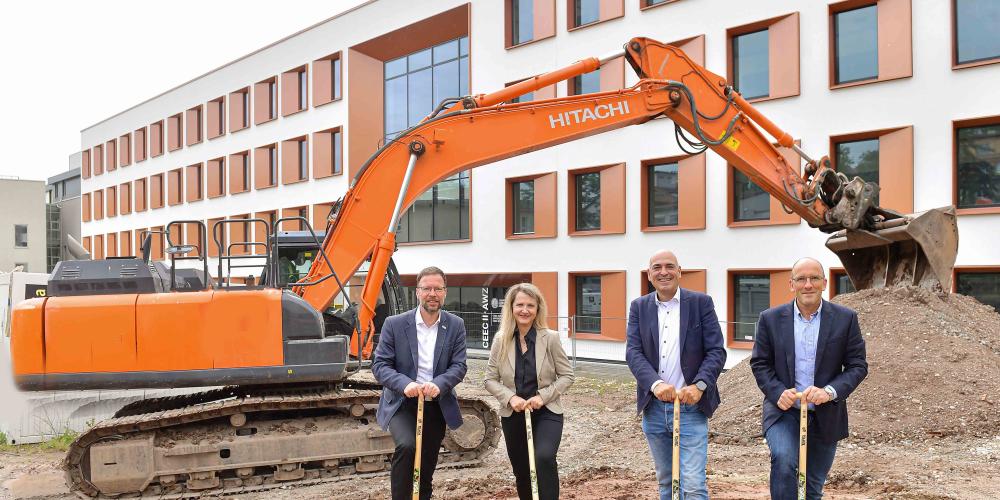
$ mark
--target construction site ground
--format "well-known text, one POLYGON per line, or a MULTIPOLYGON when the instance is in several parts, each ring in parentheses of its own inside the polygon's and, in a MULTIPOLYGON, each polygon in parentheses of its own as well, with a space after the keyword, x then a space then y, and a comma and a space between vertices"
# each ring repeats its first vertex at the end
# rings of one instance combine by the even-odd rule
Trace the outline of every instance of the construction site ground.
MULTIPOLYGON (((1000 315, 966 296, 943 297, 918 289, 863 291, 838 297, 836 301, 857 309, 868 348, 869 377, 848 400, 852 436, 841 442, 826 489, 828 499, 890 498, 895 499, 1000 499, 1000 315)), ((634 381, 624 365, 579 363, 576 382, 564 399, 567 410, 559 461, 563 499, 625 499, 657 497, 653 466, 635 409, 634 381)), ((723 404, 709 425, 712 433, 708 459, 708 483, 712 499, 767 499, 769 453, 760 436, 760 395, 749 368, 747 359, 723 374, 720 383, 723 404)), ((35 497, 71 498, 62 481, 59 452, 26 448, 0 452, 0 500, 35 497)), ((438 471, 435 476, 435 499, 517 498, 502 439, 499 448, 479 467, 438 471)), ((274 500, 347 498, 380 499, 389 497, 388 475, 378 476, 229 497, 274 500)), ((473 360, 462 392, 481 394, 485 361, 473 360)))

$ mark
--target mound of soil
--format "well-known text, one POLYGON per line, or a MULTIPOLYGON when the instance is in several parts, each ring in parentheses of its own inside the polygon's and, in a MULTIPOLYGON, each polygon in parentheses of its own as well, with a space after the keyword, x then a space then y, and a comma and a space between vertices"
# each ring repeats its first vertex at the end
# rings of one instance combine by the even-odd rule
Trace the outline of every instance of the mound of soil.
MULTIPOLYGON (((1000 436, 1000 313, 970 297, 954 294, 939 295, 917 287, 901 287, 892 289, 873 289, 837 296, 833 301, 856 310, 866 343, 869 375, 848 400, 851 439, 871 442, 908 442, 946 436, 965 438, 1000 436)), ((757 386, 747 358, 721 376, 719 381, 722 403, 710 425, 715 442, 744 443, 759 439, 762 395, 757 386)))

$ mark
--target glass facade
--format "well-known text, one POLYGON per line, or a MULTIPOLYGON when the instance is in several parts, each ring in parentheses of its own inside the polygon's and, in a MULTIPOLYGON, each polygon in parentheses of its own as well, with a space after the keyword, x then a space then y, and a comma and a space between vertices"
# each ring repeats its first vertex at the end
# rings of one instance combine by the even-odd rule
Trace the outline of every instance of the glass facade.
POLYGON ((533 29, 534 18, 533 13, 534 0, 512 0, 512 10, 511 14, 512 28, 512 43, 516 45, 530 41, 534 38, 533 29))
MULTIPOLYGON (((490 349, 495 335, 499 329, 504 297, 507 291, 507 287, 473 286, 448 286, 447 295, 442 305, 443 309, 460 317, 466 325, 466 346, 471 349, 490 349)), ((414 287, 403 287, 404 305, 407 309, 416 308, 418 304, 416 300, 414 287)))
POLYGON ((760 313, 770 307, 770 277, 766 274, 737 274, 732 276, 734 293, 733 314, 733 339, 737 341, 754 341, 756 325, 760 313))
POLYGON ((991 306, 1000 313, 1000 270, 988 272, 967 272, 960 271, 956 273, 956 289, 957 293, 969 296, 976 298, 980 302, 991 306))
POLYGON ((834 14, 835 60, 835 81, 838 84, 878 78, 878 58, 877 49, 878 43, 877 4, 834 14))
POLYGON ((957 62, 960 64, 976 62, 1000 57, 1000 37, 997 32, 997 28, 1000 24, 1000 3, 995 0, 955 0, 955 23, 957 62))
POLYGON ((769 95, 769 45, 768 29, 732 37, 732 50, 733 82, 735 87, 745 99, 761 98, 769 95))
MULTIPOLYGON (((389 141, 430 114, 436 105, 446 98, 458 97, 469 94, 468 83, 468 37, 462 37, 384 63, 385 140, 389 141)), ((397 237, 397 242, 410 242, 467 239, 469 232, 469 172, 462 172, 443 181, 421 195, 401 217, 397 237)))
POLYGON ((339 56, 337 59, 332 60, 332 80, 331 78, 332 90, 331 95, 334 100, 341 98, 341 90, 342 68, 339 56))
POLYGON ((860 177, 866 182, 879 183, 879 138, 865 140, 837 143, 835 147, 836 153, 836 170, 843 173, 852 180, 855 176, 860 177))
POLYGON ((400 219, 397 235, 397 242, 412 242, 469 239, 469 175, 467 170, 439 183, 419 196, 415 202, 400 219))
POLYGON ((959 208, 1000 207, 1000 125, 991 125, 987 126, 957 128, 957 196, 959 208))
POLYGON ((743 221, 766 220, 770 218, 770 198, 769 194, 752 181, 744 174, 734 168, 733 171, 734 221, 743 221))
POLYGON ((576 202, 575 230, 579 231, 590 230, 597 230, 601 228, 600 191, 600 172, 593 172, 589 173, 574 175, 576 202))
POLYGON ((575 324, 576 331, 584 333, 601 333, 601 276, 575 276, 576 317, 575 324))
POLYGON ((647 198, 648 207, 647 226, 676 226, 678 222, 679 205, 678 164, 674 163, 647 166, 647 179, 648 189, 647 198))
POLYGON ((848 275, 844 274, 835 274, 834 281, 834 295, 849 293, 854 293, 856 289, 853 284, 848 275))
POLYGON ((513 211, 512 217, 513 225, 512 229, 514 234, 529 234, 534 233, 534 181, 524 181, 512 183, 511 188, 513 211))

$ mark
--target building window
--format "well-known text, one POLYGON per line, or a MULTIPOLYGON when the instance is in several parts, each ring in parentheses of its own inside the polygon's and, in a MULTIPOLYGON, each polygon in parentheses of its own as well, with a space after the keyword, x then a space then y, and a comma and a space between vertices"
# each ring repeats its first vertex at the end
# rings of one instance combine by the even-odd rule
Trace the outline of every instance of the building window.
POLYGON ((958 208, 977 208, 1000 207, 1000 124, 986 124, 988 125, 957 127, 956 132, 956 151, 957 161, 956 183, 958 208))
POLYGON ((81 197, 81 218, 82 222, 88 222, 92 220, 92 208, 91 193, 84 193, 81 197))
POLYGON ((265 146, 256 148, 254 154, 254 185, 255 189, 261 189, 273 187, 277 184, 278 172, 277 144, 272 144, 265 146))
POLYGON ((106 152, 106 156, 105 171, 110 172, 116 170, 117 166, 116 140, 111 140, 106 142, 105 150, 106 152))
POLYGON ((955 283, 956 292, 963 295, 971 296, 980 302, 991 306, 998 312, 1000 312, 1000 269, 993 270, 956 270, 955 277, 956 285, 955 283))
POLYGON ((28 248, 28 225, 14 224, 14 240, 16 248, 28 248))
POLYGON ((641 8, 650 7, 667 3, 672 2, 678 0, 641 0, 641 8))
POLYGON ((997 35, 997 28, 1000 23, 1000 4, 994 0, 955 0, 954 11, 955 29, 955 55, 957 64, 966 64, 1000 58, 1000 39, 997 35))
POLYGON ((432 111, 436 105, 446 98, 468 95, 468 37, 463 37, 399 58, 384 63, 385 84, 385 140, 390 140, 401 132, 418 123, 432 111))
POLYGON ((879 183, 879 141, 877 138, 864 140, 836 143, 836 170, 843 173, 852 180, 855 176, 860 177, 866 182, 879 183))
POLYGON ((141 178, 134 181, 134 210, 137 212, 144 212, 147 208, 147 178, 141 178))
MULTIPOLYGON (((410 127, 417 124, 433 110, 436 104, 447 98, 468 95, 468 37, 462 37, 384 63, 385 141, 391 140, 410 127)), ((462 172, 443 181, 421 195, 401 219, 396 241, 409 242, 469 239, 469 172, 462 172)))
POLYGON ((104 219, 104 192, 102 189, 98 189, 93 192, 93 220, 100 220, 104 219))
POLYGON ((134 131, 133 137, 134 151, 134 161, 138 162, 146 160, 146 128, 144 127, 134 131))
POLYGON ((342 139, 342 134, 339 128, 313 133, 313 178, 322 178, 341 174, 343 170, 342 139))
POLYGON ((276 78, 273 77, 266 80, 256 83, 253 90, 254 94, 254 124, 257 125, 270 121, 277 118, 278 107, 277 82, 276 78))
POLYGON ((739 170, 732 169, 733 181, 733 204, 734 210, 733 221, 740 222, 745 221, 768 220, 770 216, 770 195, 739 170))
POLYGON ((200 105, 187 110, 185 114, 187 133, 185 144, 188 146, 202 142, 202 106, 200 105))
POLYGON ((314 106, 317 106, 341 99, 342 85, 342 69, 340 52, 338 52, 313 62, 313 98, 314 106))
POLYGON ((150 184, 149 186, 150 192, 149 196, 150 200, 150 207, 154 209, 161 208, 164 206, 164 191, 163 174, 157 174, 150 177, 150 184))
POLYGON ((115 217, 117 214, 117 189, 115 185, 110 187, 106 188, 105 203, 106 201, 106 217, 115 217))
POLYGON ((282 142, 281 147, 281 152, 282 184, 289 184, 307 180, 309 176, 309 168, 308 141, 306 137, 301 137, 288 140, 282 142))
POLYGON ((531 41, 534 37, 533 24, 534 26, 534 0, 511 0, 511 14, 512 44, 515 45, 531 41))
POLYGON ((229 127, 229 132, 234 132, 250 127, 251 110, 250 97, 250 89, 248 87, 233 92, 229 94, 229 109, 228 113, 229 127))
POLYGON ((203 179, 203 168, 201 163, 196 164, 186 167, 186 198, 188 202, 197 201, 202 199, 204 194, 203 189, 204 182, 203 179))
POLYGON ((251 187, 251 180, 250 157, 249 152, 243 152, 230 155, 229 160, 229 174, 230 182, 229 189, 230 193, 235 194, 249 191, 251 187))
POLYGON ((91 169, 91 151, 88 149, 81 152, 82 159, 81 170, 81 175, 83 179, 87 179, 91 177, 92 174, 91 169))
POLYGON ((167 119, 167 151, 174 151, 180 149, 183 144, 183 128, 182 113, 175 114, 167 119))
POLYGON ((649 227, 662 226, 677 226, 679 219, 679 184, 678 175, 679 169, 677 163, 667 163, 663 164, 647 165, 648 190, 647 194, 648 204, 647 223, 649 227))
POLYGON ((833 21, 835 43, 834 48, 835 66, 835 83, 840 84, 878 78, 878 26, 877 5, 870 5, 861 8, 845 11, 834 14, 833 21))
POLYGON ((206 131, 208 139, 219 137, 225 134, 226 112, 225 96, 221 96, 207 103, 206 131))
POLYGON ((307 109, 308 103, 308 76, 307 65, 306 65, 281 73, 281 104, 282 116, 287 116, 307 109))
POLYGON ((118 190, 119 200, 118 207, 120 215, 126 215, 132 212, 132 184, 127 182, 119 185, 118 190))
POLYGON ((469 238, 469 172, 463 171, 437 184, 420 195, 401 218, 397 232, 397 241, 401 243, 411 242, 434 241, 463 240, 469 238))
POLYGON ((178 205, 184 202, 184 194, 182 189, 184 185, 183 178, 183 169, 179 168, 167 172, 167 180, 168 186, 167 190, 168 202, 170 206, 178 205))
POLYGON ((573 77, 568 83, 568 95, 579 95, 583 94, 596 93, 601 91, 601 68, 591 72, 573 77))
POLYGON ((132 161, 131 156, 132 156, 131 149, 131 134, 124 134, 118 138, 119 161, 119 165, 123 167, 130 165, 132 161))
POLYGON ((575 275, 574 292, 576 296, 575 326, 577 332, 586 333, 601 333, 601 275, 575 275))
POLYGON ((163 154, 163 121, 158 121, 149 126, 150 157, 157 157, 163 154))
POLYGON ((760 313, 770 307, 770 292, 771 280, 769 274, 732 274, 733 298, 733 340, 750 342, 754 341, 756 326, 760 313))
POLYGON ((93 176, 102 175, 104 172, 104 150, 102 145, 96 145, 93 149, 93 176))
POLYGON ((535 225, 534 216, 534 180, 515 182, 511 185, 513 201, 513 234, 530 234, 534 232, 535 225))
POLYGON ((844 270, 831 270, 832 278, 831 283, 832 288, 830 294, 831 299, 837 295, 856 292, 857 291, 849 277, 844 270))
POLYGON ((226 171, 225 156, 207 161, 206 182, 208 187, 207 192, 208 198, 214 198, 226 195, 226 171))
POLYGON ((596 22, 600 20, 600 0, 573 0, 573 26, 577 27, 596 22))
POLYGON ((769 29, 732 37, 732 49, 733 85, 745 99, 755 99, 769 96, 769 41, 768 37, 769 29))
POLYGON ((600 172, 591 172, 574 175, 576 214, 574 225, 576 231, 600 230, 601 226, 601 177, 600 172))

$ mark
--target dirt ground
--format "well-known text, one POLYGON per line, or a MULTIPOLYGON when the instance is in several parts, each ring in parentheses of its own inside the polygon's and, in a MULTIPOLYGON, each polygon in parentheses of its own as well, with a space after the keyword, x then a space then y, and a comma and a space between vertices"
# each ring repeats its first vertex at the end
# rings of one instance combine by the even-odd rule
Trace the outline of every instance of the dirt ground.
MULTIPOLYGON (((1000 315, 966 297, 954 296, 944 299, 918 290, 889 292, 868 291, 841 297, 838 301, 857 309, 868 346, 870 376, 850 399, 852 437, 841 442, 826 490, 828 499, 996 499, 1000 493, 1000 315)), ((576 383, 563 399, 568 411, 559 458, 563 499, 624 499, 657 497, 653 466, 634 408, 634 383, 624 368, 613 376, 580 369, 576 383)), ((746 362, 725 373, 720 381, 723 404, 709 425, 713 435, 709 448, 708 481, 712 499, 767 499, 768 448, 760 438, 760 396, 746 362)), ((23 449, 16 453, 0 452, 0 500, 38 495, 68 500, 58 468, 61 454, 23 449)), ((517 498, 502 439, 499 447, 481 467, 438 471, 435 476, 435 497, 445 499, 505 499, 517 498)), ((347 498, 358 499, 389 498, 387 475, 230 497, 274 500, 347 498)), ((473 361, 462 393, 482 394, 483 361, 473 361)))

